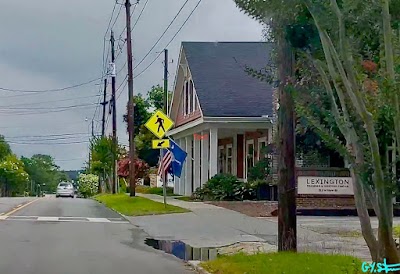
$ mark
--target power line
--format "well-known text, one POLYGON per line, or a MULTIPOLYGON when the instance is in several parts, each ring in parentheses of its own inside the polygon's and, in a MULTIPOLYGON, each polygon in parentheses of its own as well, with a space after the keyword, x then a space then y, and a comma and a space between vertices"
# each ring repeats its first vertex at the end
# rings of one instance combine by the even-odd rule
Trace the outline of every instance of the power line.
MULTIPOLYGON (((28 142, 36 142, 47 141, 64 140, 78 139, 83 139, 83 137, 86 141, 87 137, 85 136, 70 136, 68 137, 58 137, 48 138, 32 139, 26 138, 28 139, 21 139, 23 140, 16 138, 16 140, 13 138, 11 138, 11 140, 11 141, 28 142)), ((10 138, 5 138, 8 140, 9 140, 10 138)))
POLYGON ((56 159, 53 161, 58 162, 62 162, 73 161, 82 160, 86 160, 86 157, 80 157, 82 158, 67 159, 56 159))
POLYGON ((128 83, 126 80, 127 80, 128 76, 128 74, 122 82, 120 86, 118 87, 117 92, 119 91, 119 93, 116 99, 117 100, 118 100, 124 90, 128 83), (123 84, 124 86, 121 88, 121 87, 123 84))
MULTIPOLYGON (((136 26, 144 11, 145 7, 146 7, 149 0, 147 0, 144 5, 144 6, 139 15, 134 25, 131 29, 132 30, 133 30, 135 26, 136 26)), ((119 56, 120 56, 122 52, 122 48, 124 47, 126 43, 126 39, 124 39, 124 42, 122 46, 121 47, 121 51, 119 51, 116 57, 116 61, 117 60, 119 56)), ((137 6, 138 6, 138 2, 134 4, 133 9, 130 16, 132 18, 133 15, 137 6)), ((119 36, 120 37, 119 39, 121 40, 124 33, 127 27, 126 25, 119 36)))
MULTIPOLYGON (((187 18, 175 34, 172 38, 167 44, 164 48, 167 48, 172 42, 179 33, 183 28, 190 18, 197 8, 201 2, 203 0, 199 0, 198 2, 187 18)), ((163 52, 162 50, 151 63, 143 70, 135 76, 134 75, 134 79, 138 77, 146 71, 147 71, 148 68, 150 68, 163 52)))
POLYGON ((161 35, 158 39, 150 49, 147 53, 141 60, 139 63, 138 62, 134 68, 134 70, 143 62, 152 51, 157 45, 164 36, 171 26, 175 21, 183 9, 189 1, 190 0, 186 0, 177 13, 173 19, 161 35))
POLYGON ((5 107, 24 106, 33 105, 37 105, 46 103, 61 102, 74 100, 81 99, 91 98, 101 96, 99 95, 94 95, 90 96, 85 96, 72 98, 57 100, 43 101, 37 102, 25 103, 17 104, 13 104, 5 106, 6 105, 0 105, 0 108, 5 107))
POLYGON ((76 144, 80 144, 89 143, 89 141, 81 141, 71 142, 53 143, 41 143, 23 142, 16 142, 10 141, 9 144, 24 145, 59 145, 76 144))
POLYGON ((0 87, 0 90, 5 91, 14 92, 33 93, 41 93, 52 92, 63 91, 71 89, 74 89, 79 87, 84 86, 99 80, 103 78, 97 78, 95 79, 89 80, 89 81, 77 84, 74 85, 61 88, 54 89, 36 90, 30 90, 16 89, 12 89, 8 88, 0 87))
POLYGON ((64 136, 81 135, 90 135, 87 133, 64 133, 60 134, 53 134, 41 135, 37 135, 15 136, 9 136, 6 138, 29 138, 34 137, 32 138, 41 137, 51 137, 64 136))
MULTIPOLYGON (((51 113, 62 112, 84 107, 85 109, 90 108, 87 106, 82 106, 78 107, 67 107, 69 108, 51 110, 43 112, 13 112, 12 110, 7 112, 8 111, 0 111, 0 114, 1 112, 3 116, 14 116, 27 115, 46 114, 51 113)), ((94 107, 95 103, 91 106, 94 107)))
POLYGON ((85 104, 71 105, 65 106, 47 107, 33 107, 29 108, 25 107, 9 107, 5 106, 0 107, 0 113, 2 109, 3 110, 54 110, 70 108, 84 107, 89 106, 96 105, 95 103, 91 103, 89 104, 85 104))
POLYGON ((110 29, 112 30, 114 27, 119 17, 123 7, 123 5, 120 5, 120 8, 116 17, 110 29))

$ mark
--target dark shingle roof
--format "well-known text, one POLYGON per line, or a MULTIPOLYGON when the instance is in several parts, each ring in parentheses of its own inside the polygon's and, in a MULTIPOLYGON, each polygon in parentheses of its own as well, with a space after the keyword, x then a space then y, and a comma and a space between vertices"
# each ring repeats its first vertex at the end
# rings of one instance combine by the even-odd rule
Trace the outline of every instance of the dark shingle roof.
POLYGON ((259 117, 263 115, 268 115, 272 116, 273 88, 265 82, 263 82, 249 75, 245 70, 246 66, 258 70, 266 67, 271 57, 272 47, 272 43, 258 42, 183 42, 182 45, 193 79, 195 87, 204 116, 213 117, 259 117))

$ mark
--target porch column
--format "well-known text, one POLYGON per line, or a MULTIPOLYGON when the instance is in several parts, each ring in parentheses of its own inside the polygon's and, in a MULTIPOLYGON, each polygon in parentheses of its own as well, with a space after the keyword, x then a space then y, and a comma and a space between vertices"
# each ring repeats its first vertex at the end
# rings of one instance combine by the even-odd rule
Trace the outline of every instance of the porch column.
POLYGON ((217 174, 218 172, 218 128, 210 128, 210 153, 209 168, 210 172, 209 176, 210 178, 217 174))
POLYGON ((209 175, 209 133, 208 131, 204 131, 200 133, 202 137, 201 140, 201 162, 200 166, 201 172, 201 186, 202 186, 207 182, 209 178, 208 173, 209 175))
POLYGON ((192 171, 193 173, 192 165, 193 161, 192 144, 193 136, 190 135, 185 138, 186 145, 186 149, 187 155, 186 161, 185 180, 185 192, 184 190, 185 196, 190 196, 192 193, 192 171))
MULTIPOLYGON (((174 177, 174 194, 178 194, 179 195, 180 193, 179 188, 180 190, 181 179, 175 176, 174 177)), ((180 147, 181 147, 181 144, 180 139, 176 139, 178 140, 175 140, 176 144, 180 147)))
POLYGON ((193 184, 194 186, 193 190, 194 192, 197 188, 201 186, 200 181, 200 165, 201 167, 200 158, 200 142, 199 138, 194 138, 194 156, 193 154, 194 162, 193 161, 194 167, 193 169, 194 173, 194 180, 193 184))
MULTIPOLYGON (((186 168, 188 160, 188 157, 187 157, 182 167, 182 171, 181 176, 179 190, 179 195, 185 195, 185 191, 186 177, 186 168)), ((180 146, 183 150, 187 152, 186 145, 186 143, 185 138, 181 138, 180 141, 180 146)))

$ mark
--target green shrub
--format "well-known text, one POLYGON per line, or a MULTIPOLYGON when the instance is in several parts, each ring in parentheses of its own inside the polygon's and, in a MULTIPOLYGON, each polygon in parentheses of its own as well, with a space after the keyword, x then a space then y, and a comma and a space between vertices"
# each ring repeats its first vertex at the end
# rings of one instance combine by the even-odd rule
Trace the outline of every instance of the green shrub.
POLYGON ((269 159, 265 158, 260 160, 253 166, 253 167, 249 169, 248 174, 248 180, 250 181, 263 180, 267 181, 271 174, 271 167, 269 159))
POLYGON ((78 179, 79 181, 79 190, 81 194, 84 198, 90 197, 97 193, 99 177, 97 175, 91 174, 80 174, 78 179))
POLYGON ((191 197, 195 200, 238 200, 251 199, 254 195, 253 190, 250 184, 243 182, 239 181, 236 176, 228 174, 217 174, 210 179, 202 188, 197 188, 191 197))

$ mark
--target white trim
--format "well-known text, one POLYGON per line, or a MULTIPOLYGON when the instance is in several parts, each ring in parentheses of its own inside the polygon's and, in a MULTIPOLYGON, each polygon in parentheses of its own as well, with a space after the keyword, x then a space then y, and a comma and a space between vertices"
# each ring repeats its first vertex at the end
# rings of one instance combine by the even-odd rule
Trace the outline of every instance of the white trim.
POLYGON ((261 148, 260 144, 263 142, 265 142, 266 146, 268 145, 267 141, 267 137, 260 137, 262 138, 258 138, 257 145, 257 158, 258 162, 260 160, 261 148))
MULTIPOLYGON (((178 82, 179 71, 181 64, 182 56, 183 52, 183 48, 182 44, 181 44, 179 52, 178 60, 178 64, 176 68, 176 70, 174 82, 173 86, 174 90, 172 97, 171 104, 169 108, 169 114, 171 114, 175 96, 173 95, 175 95, 177 80, 178 82)), ((178 105, 179 103, 180 99, 179 101, 178 99, 178 105)), ((179 105, 178 107, 178 112, 179 110, 179 105)), ((186 62, 187 64, 187 61, 186 62)))
POLYGON ((213 122, 230 123, 241 122, 239 123, 247 122, 251 123, 252 122, 266 122, 272 124, 272 120, 270 118, 262 117, 211 117, 207 116, 203 119, 207 122, 213 122))
POLYGON ((187 123, 183 125, 176 128, 171 129, 173 130, 168 131, 166 135, 169 136, 174 135, 189 129, 199 125, 204 124, 204 120, 201 116, 200 118, 193 121, 187 123))
POLYGON ((203 112, 201 107, 200 102, 198 99, 197 92, 196 93, 195 81, 194 83, 190 67, 187 60, 186 59, 187 63, 188 71, 191 77, 193 84, 193 90, 195 97, 195 99, 198 105, 198 107, 200 111, 201 115, 202 118, 203 116, 203 112))

